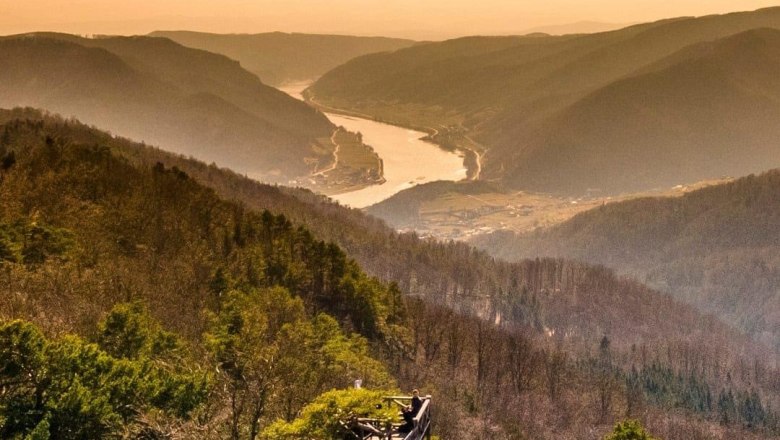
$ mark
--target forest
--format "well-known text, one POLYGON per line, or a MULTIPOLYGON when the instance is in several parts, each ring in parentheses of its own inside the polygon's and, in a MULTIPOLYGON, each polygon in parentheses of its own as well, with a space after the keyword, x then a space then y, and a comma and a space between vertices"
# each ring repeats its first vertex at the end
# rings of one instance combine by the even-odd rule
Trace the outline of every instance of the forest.
POLYGON ((777 435, 780 386, 770 350, 667 296, 602 268, 556 259, 503 263, 463 244, 433 242, 395 232, 358 211, 345 209, 307 191, 262 185, 225 170, 119 138, 79 123, 27 109, 0 112, 0 305, 1 428, 5 438, 29 438, 342 438, 341 425, 323 423, 330 403, 372 415, 372 404, 382 395, 418 388, 434 396, 437 419, 434 433, 442 438, 594 438, 608 435, 616 422, 635 417, 658 438, 764 438, 777 435), (348 391, 356 377, 362 379, 367 392, 348 391))
POLYGON ((693 305, 705 313, 712 313, 736 328, 775 349, 780 348, 780 297, 775 286, 780 279, 780 262, 777 257, 780 238, 776 226, 780 216, 780 171, 774 170, 758 175, 753 175, 672 198, 643 198, 631 201, 608 204, 581 214, 562 224, 544 231, 520 235, 502 232, 473 241, 475 245, 492 251, 497 256, 511 260, 534 256, 562 257, 600 263, 633 277, 657 289, 668 292, 679 300, 693 305))

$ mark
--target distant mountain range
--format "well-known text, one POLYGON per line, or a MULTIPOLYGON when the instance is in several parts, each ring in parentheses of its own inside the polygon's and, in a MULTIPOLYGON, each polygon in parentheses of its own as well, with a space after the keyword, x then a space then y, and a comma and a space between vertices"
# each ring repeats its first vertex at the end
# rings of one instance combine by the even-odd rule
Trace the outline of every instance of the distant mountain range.
POLYGON ((561 257, 602 264, 637 278, 653 287, 673 294, 676 298, 694 305, 705 313, 712 313, 756 338, 777 348, 780 344, 780 231, 780 169, 757 176, 752 176, 700 190, 675 198, 648 198, 610 204, 578 215, 561 225, 531 234, 519 235, 503 232, 476 239, 473 243, 497 256, 511 260, 533 257, 561 257))
POLYGON ((510 187, 576 195, 591 193, 611 194, 669 186, 714 177, 743 175, 780 165, 779 89, 777 79, 780 43, 780 7, 757 11, 705 17, 672 19, 589 35, 505 37, 473 37, 414 46, 391 53, 368 55, 352 60, 326 74, 306 92, 320 104, 367 113, 394 122, 421 121, 438 131, 439 140, 484 149, 481 178, 499 180, 510 187))
POLYGON ((353 58, 370 53, 392 51, 411 46, 416 43, 411 40, 377 37, 365 37, 274 32, 255 34, 216 34, 186 31, 156 31, 149 35, 168 38, 185 46, 204 50, 225 55, 240 62, 244 68, 260 77, 264 83, 276 86, 288 83, 312 81, 333 68, 353 58))
POLYGON ((0 38, 0 106, 38 106, 106 128, 115 133, 220 164, 264 180, 285 182, 309 173, 313 163, 332 161, 332 148, 329 139, 335 128, 321 113, 277 90, 262 83, 256 76, 241 68, 238 63, 223 56, 182 46, 167 39, 147 37, 118 37, 87 39, 65 34, 28 34, 0 38))

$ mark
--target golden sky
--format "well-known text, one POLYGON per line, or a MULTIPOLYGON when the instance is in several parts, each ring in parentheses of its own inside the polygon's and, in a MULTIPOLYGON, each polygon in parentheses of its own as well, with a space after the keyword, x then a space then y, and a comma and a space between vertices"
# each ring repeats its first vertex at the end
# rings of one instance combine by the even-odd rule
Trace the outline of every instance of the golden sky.
POLYGON ((720 13, 780 5, 779 0, 466 0, 153 0, 0 0, 0 35, 38 30, 48 30, 78 33, 142 34, 155 30, 183 29, 225 33, 250 33, 276 31, 398 36, 420 39, 436 39, 479 34, 511 34, 542 26, 566 24, 584 21, 595 21, 611 23, 635 23, 671 17, 720 13))

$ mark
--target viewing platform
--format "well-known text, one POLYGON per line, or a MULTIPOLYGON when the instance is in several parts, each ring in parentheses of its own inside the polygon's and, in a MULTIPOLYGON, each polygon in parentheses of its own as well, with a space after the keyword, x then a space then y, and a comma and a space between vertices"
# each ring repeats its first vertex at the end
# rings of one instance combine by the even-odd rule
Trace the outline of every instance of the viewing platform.
MULTIPOLYGON (((376 419, 360 418, 356 419, 352 429, 356 439, 365 440, 419 440, 431 438, 431 410, 432 400, 430 395, 420 397, 422 404, 417 414, 411 419, 411 425, 404 423, 398 423, 388 424, 376 419)), ((412 396, 387 396, 384 399, 387 404, 396 404, 402 408, 408 406, 412 400, 412 396)))

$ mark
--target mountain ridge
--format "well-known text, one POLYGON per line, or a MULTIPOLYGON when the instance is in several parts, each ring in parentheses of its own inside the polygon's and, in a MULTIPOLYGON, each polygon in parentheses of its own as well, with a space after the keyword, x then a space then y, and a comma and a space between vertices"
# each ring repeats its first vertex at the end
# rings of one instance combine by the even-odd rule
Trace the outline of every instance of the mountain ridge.
POLYGON ((218 34, 189 31, 155 31, 148 35, 168 38, 186 46, 223 54, 241 62, 244 67, 258 76, 266 83, 277 86, 287 83, 301 82, 314 80, 330 69, 352 58, 368 53, 390 51, 417 43, 411 40, 381 37, 359 37, 338 35, 275 32, 252 34, 218 34))

